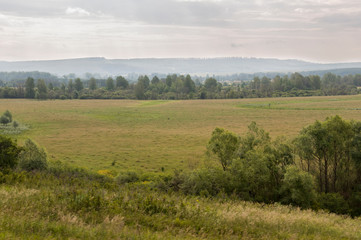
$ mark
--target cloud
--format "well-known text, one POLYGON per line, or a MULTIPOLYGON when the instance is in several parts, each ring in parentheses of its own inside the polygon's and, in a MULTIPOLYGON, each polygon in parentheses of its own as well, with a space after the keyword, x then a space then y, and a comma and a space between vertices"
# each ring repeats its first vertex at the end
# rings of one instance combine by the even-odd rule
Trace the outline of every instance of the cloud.
POLYGON ((271 56, 275 57, 284 56, 295 58, 301 57, 310 59, 323 60, 361 56, 361 51, 357 40, 361 38, 361 32, 356 29, 361 27, 361 6, 358 0, 189 0, 52 0, 34 0, 30 2, 21 0, 0 1, 1 58, 9 59, 36 58, 60 58, 90 56, 102 56, 110 58, 153 57, 192 57, 233 56, 271 56))
POLYGON ((244 44, 232 43, 231 42, 231 47, 234 48, 242 48, 246 46, 244 44))
POLYGON ((76 8, 68 7, 65 11, 66 14, 69 15, 74 15, 82 17, 83 16, 89 16, 91 15, 90 12, 87 11, 81 8, 77 7, 76 8))

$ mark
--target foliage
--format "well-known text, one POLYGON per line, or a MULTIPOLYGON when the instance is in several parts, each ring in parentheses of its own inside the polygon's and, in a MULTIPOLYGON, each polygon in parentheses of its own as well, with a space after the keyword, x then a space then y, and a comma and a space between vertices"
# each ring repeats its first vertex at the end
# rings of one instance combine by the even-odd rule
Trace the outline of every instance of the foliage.
POLYGON ((286 204, 290 204, 304 208, 310 208, 316 204, 316 196, 314 180, 312 176, 308 173, 301 170, 295 166, 288 166, 285 173, 281 190, 282 202, 286 204))
POLYGON ((302 161, 306 163, 306 170, 317 178, 319 191, 324 193, 337 192, 345 196, 349 195, 353 185, 356 180, 357 171, 354 160, 350 153, 352 152, 357 154, 360 150, 356 150, 353 146, 354 140, 357 135, 353 129, 353 125, 351 122, 344 120, 340 116, 328 117, 324 122, 315 121, 315 123, 305 128, 301 131, 300 135, 296 141, 297 148, 302 161))
POLYGON ((43 100, 48 98, 48 90, 44 80, 40 79, 37 82, 37 92, 35 93, 39 93, 38 94, 36 98, 39 99, 43 100))
POLYGON ((12 115, 9 110, 6 110, 3 115, 4 116, 8 118, 10 123, 11 122, 13 121, 12 115))
POLYGON ((19 162, 18 166, 21 170, 32 171, 37 170, 39 171, 47 169, 48 165, 47 160, 47 156, 44 150, 36 145, 32 140, 28 139, 27 139, 24 146, 22 151, 19 156, 19 162))
POLYGON ((4 125, 8 125, 7 124, 12 122, 12 115, 7 109, 2 116, 0 118, 0 123, 4 125))
POLYGON ((70 75, 67 86, 57 78, 53 80, 46 78, 46 82, 49 86, 48 90, 43 79, 39 79, 35 88, 34 78, 28 78, 25 83, 22 81, 17 81, 12 85, 0 87, 0 98, 14 98, 63 99, 63 98, 70 99, 76 98, 85 99, 117 99, 121 98, 134 99, 134 98, 143 100, 152 99, 220 99, 267 97, 283 97, 333 95, 345 95, 356 94, 360 92, 358 88, 360 80, 360 74, 346 76, 342 77, 329 73, 325 74, 322 79, 317 75, 304 76, 297 72, 289 75, 276 76, 272 79, 265 76, 261 78, 255 76, 252 81, 243 82, 221 82, 215 78, 211 77, 204 78, 200 77, 193 79, 189 74, 185 75, 179 75, 175 74, 169 75, 164 78, 154 75, 151 81, 147 75, 140 75, 136 83, 130 83, 123 76, 119 76, 114 80, 110 77, 106 79, 96 79, 93 77, 85 81, 78 78, 73 82, 74 75, 70 75), (105 90, 101 92, 93 92, 98 88, 105 90))
POLYGON ((338 193, 322 193, 319 195, 318 202, 318 203, 322 209, 326 209, 332 212, 339 214, 347 214, 349 213, 349 209, 347 201, 338 193))
POLYGON ((184 181, 181 185, 180 188, 184 193, 189 194, 205 196, 209 197, 210 196, 215 196, 221 193, 232 194, 235 188, 232 186, 233 178, 229 171, 224 171, 218 168, 204 168, 192 172, 184 176, 184 181))
POLYGON ((17 164, 18 160, 18 156, 21 150, 21 148, 17 146, 17 143, 15 142, 10 138, 0 135, 0 171, 2 171, 15 168, 17 164))
POLYGON ((234 157, 235 159, 236 156, 236 152, 238 148, 239 141, 238 137, 234 134, 224 129, 220 128, 216 128, 212 133, 212 136, 207 145, 208 153, 216 155, 224 171, 226 171, 231 164, 234 157))
POLYGON ((34 98, 35 96, 35 92, 34 87, 35 89, 35 83, 33 78, 29 77, 29 79, 28 77, 25 83, 25 97, 28 98, 34 98))
POLYGON ((19 124, 17 121, 13 121, 13 127, 16 128, 20 125, 19 124))
POLYGON ((137 182, 139 179, 139 177, 137 173, 136 172, 128 171, 126 172, 120 172, 116 179, 117 182, 122 184, 126 183, 130 183, 137 182))
POLYGON ((106 88, 109 92, 110 91, 114 90, 114 82, 113 78, 109 77, 106 82, 106 88))
MULTIPOLYGON (((151 189, 142 184, 126 185, 119 185, 108 178, 82 170, 70 168, 57 164, 50 166, 47 171, 30 173, 24 172, 13 172, 1 176, 0 195, 0 237, 7 239, 17 238, 26 239, 30 238, 39 239, 47 238, 64 239, 240 239, 313 239, 359 239, 361 235, 359 227, 361 220, 322 212, 302 211, 296 208, 274 204, 258 204, 236 200, 232 200, 223 196, 213 198, 186 196, 181 193, 166 193, 151 189)), ((219 174, 228 173, 220 170, 219 174)))
POLYGON ((8 125, 6 124, 10 123, 10 119, 3 115, 0 117, 0 123, 4 125, 8 125))

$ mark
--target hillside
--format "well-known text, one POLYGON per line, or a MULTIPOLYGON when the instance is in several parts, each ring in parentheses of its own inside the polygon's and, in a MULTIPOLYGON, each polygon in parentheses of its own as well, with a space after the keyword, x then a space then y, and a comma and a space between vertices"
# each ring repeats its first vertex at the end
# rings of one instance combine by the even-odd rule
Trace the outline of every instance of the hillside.
POLYGON ((152 190, 153 180, 147 178, 142 182, 129 185, 120 185, 108 177, 88 173, 82 170, 69 168, 58 164, 53 164, 47 172, 37 173, 13 173, 6 175, 1 174, 0 197, 0 239, 7 239, 241 239, 361 239, 360 220, 323 212, 303 211, 299 209, 277 204, 273 205, 258 204, 218 197, 212 199, 208 198, 192 196, 185 196, 179 193, 169 193, 152 190))
POLYGON ((47 72, 61 76, 66 74, 73 73, 80 75, 87 73, 97 73, 103 75, 123 75, 135 73, 138 74, 149 74, 153 73, 164 74, 172 73, 189 74, 196 74, 203 75, 208 74, 223 75, 237 73, 246 73, 248 74, 260 72, 277 72, 284 73, 300 71, 317 71, 346 68, 361 68, 361 63, 346 63, 324 64, 314 63, 297 60, 285 60, 261 58, 210 58, 206 59, 194 58, 168 58, 138 59, 116 59, 94 58, 81 58, 79 59, 49 60, 50 61, 28 61, 12 62, 0 61, 0 72, 23 71, 38 71, 47 72))

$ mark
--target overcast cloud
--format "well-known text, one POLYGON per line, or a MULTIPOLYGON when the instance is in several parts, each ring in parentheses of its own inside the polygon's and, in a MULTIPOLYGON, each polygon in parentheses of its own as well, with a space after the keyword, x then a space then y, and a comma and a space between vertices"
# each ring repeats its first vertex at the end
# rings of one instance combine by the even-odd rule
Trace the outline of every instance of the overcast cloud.
POLYGON ((0 60, 26 60, 88 57, 125 58, 166 57, 225 57, 229 56, 254 57, 293 58, 321 62, 361 61, 361 4, 359 0, 237 0, 105 0, 101 1, 89 0, 35 0, 31 1, 15 0, 0 0, 0 60))

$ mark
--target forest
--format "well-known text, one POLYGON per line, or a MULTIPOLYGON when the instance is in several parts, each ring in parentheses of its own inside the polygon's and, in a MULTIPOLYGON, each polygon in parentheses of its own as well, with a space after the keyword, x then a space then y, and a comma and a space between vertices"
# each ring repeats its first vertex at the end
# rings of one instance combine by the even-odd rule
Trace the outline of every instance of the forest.
POLYGON ((25 80, 11 81, 11 83, 0 80, 0 98, 19 98, 42 99, 129 99, 152 100, 161 99, 165 100, 186 99, 226 99, 249 98, 277 97, 310 96, 349 95, 360 93, 361 81, 361 74, 341 76, 331 73, 327 73, 322 76, 314 75, 304 76, 299 73, 294 73, 290 75, 278 76, 273 78, 269 78, 265 76, 261 78, 255 76, 252 81, 224 82, 219 82, 214 77, 209 77, 202 81, 198 79, 194 79, 189 75, 178 75, 176 74, 168 75, 164 78, 153 76, 151 80, 147 75, 141 75, 136 82, 130 82, 122 76, 105 79, 97 79, 93 77, 88 80, 83 80, 79 78, 71 79, 65 82, 55 78, 36 79, 29 77, 25 80))

